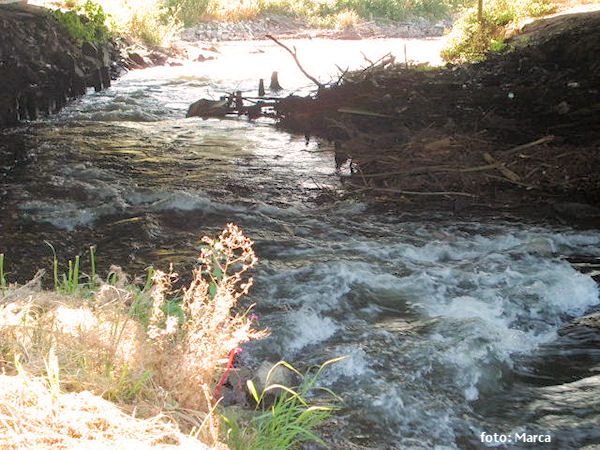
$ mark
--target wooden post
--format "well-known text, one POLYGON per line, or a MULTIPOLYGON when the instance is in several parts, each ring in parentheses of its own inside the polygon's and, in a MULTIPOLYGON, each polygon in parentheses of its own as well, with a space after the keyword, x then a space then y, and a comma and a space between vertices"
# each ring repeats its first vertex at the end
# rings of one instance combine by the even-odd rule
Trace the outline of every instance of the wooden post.
POLYGON ((238 115, 242 115, 244 107, 242 93, 241 91, 236 91, 235 96, 235 108, 237 111, 238 115))
POLYGON ((282 90, 282 88, 279 83, 278 78, 278 73, 279 72, 276 71, 272 72, 270 86, 269 85, 270 90, 275 92, 278 91, 282 90))

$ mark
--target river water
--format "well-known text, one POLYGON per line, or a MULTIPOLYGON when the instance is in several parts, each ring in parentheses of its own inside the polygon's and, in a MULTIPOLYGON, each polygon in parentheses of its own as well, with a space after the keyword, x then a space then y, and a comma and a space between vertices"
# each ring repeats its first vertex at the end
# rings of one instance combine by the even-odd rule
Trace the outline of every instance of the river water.
MULTIPOLYGON (((271 337, 248 345, 242 361, 251 365, 266 359, 284 359, 302 368, 341 355, 349 356, 326 371, 321 382, 341 395, 346 403, 328 434, 340 448, 428 449, 481 448, 498 444, 481 441, 481 433, 502 433, 514 439, 507 448, 596 448, 600 439, 600 350, 597 339, 558 336, 557 330, 574 317, 599 308, 599 288, 591 278, 578 272, 557 255, 599 255, 600 233, 532 224, 485 220, 464 222, 445 215, 409 216, 373 211, 357 201, 323 202, 323 189, 341 189, 331 147, 280 131, 265 121, 184 119, 187 106, 198 98, 222 95, 235 89, 254 90, 260 77, 268 79, 272 70, 279 70, 281 85, 302 92, 311 89, 288 56, 270 42, 222 44, 216 61, 131 72, 102 93, 92 93, 52 118, 5 131, 1 137, 0 250, 6 252, 9 279, 24 281, 39 267, 49 267, 49 252, 43 241, 53 242, 62 260, 84 252, 88 245, 97 245, 101 268, 113 262, 138 275, 149 264, 164 268, 171 262, 187 271, 193 263, 202 234, 216 235, 226 222, 236 222, 255 242, 260 260, 250 301, 256 302, 261 325, 270 327, 271 337), (514 442, 515 433, 550 435, 552 442, 541 445, 514 442)), ((308 71, 327 81, 336 74, 335 62, 344 69, 365 64, 361 50, 373 61, 391 50, 403 61, 405 41, 330 42, 313 40, 295 42, 308 71)), ((407 58, 435 61, 439 41, 408 41, 407 58)))

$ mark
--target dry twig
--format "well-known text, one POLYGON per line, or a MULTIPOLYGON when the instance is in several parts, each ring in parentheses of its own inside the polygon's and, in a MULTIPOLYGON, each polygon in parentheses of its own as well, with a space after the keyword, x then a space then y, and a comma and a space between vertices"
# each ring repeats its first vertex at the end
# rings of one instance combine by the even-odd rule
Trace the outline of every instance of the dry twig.
POLYGON ((265 37, 274 41, 278 45, 285 49, 293 58, 301 72, 309 79, 318 86, 320 90, 326 87, 315 78, 306 72, 300 63, 297 56, 297 51, 295 47, 292 50, 281 42, 271 35, 267 34, 265 37))

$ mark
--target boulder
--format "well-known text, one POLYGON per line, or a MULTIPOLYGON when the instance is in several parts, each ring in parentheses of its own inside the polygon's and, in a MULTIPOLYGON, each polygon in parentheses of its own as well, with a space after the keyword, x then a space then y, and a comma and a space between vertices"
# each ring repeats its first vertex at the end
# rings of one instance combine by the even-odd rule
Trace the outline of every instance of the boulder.
MULTIPOLYGON (((293 387, 295 379, 294 374, 296 374, 281 364, 277 365, 269 360, 264 360, 256 370, 253 379, 255 385, 259 394, 266 388, 272 385, 279 384, 288 387, 293 387)), ((278 390, 272 391, 276 396, 278 390)))
POLYGON ((127 58, 131 63, 130 65, 129 63, 129 68, 145 68, 150 66, 151 62, 149 61, 139 53, 135 52, 130 52, 127 54, 127 58))
POLYGON ((576 333, 578 334, 582 331, 588 332, 600 333, 600 312, 596 312, 578 318, 569 323, 558 330, 558 334, 562 336, 564 335, 576 333))
POLYGON ((201 99, 191 104, 185 117, 191 117, 195 116, 204 118, 215 117, 224 117, 230 110, 227 100, 218 100, 218 101, 203 99, 201 99))

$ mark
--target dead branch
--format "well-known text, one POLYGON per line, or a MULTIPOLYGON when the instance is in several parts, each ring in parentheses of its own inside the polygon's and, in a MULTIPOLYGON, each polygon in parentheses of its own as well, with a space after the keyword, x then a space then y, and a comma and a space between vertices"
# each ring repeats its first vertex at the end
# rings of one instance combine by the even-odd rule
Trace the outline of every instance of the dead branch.
POLYGON ((372 61, 366 56, 364 52, 360 51, 362 52, 360 52, 363 57, 365 60, 366 61, 372 66, 374 65, 373 61, 372 61))
POLYGON ((523 187, 529 189, 527 190, 539 189, 539 187, 535 185, 524 183, 517 181, 512 180, 508 178, 489 174, 484 174, 484 176, 491 179, 503 181, 519 186, 523 187))
POLYGON ((389 63, 389 60, 393 59, 393 56, 391 52, 388 52, 369 66, 363 69, 362 72, 363 73, 367 72, 377 67, 377 65, 381 63, 381 67, 383 67, 389 63), (383 61, 387 58, 390 59, 387 61, 383 61))
POLYGON ((373 173, 365 175, 366 178, 376 178, 396 176, 407 175, 415 175, 431 173, 443 172, 466 173, 493 170, 497 169, 498 165, 496 164, 490 164, 488 165, 462 168, 445 166, 429 166, 417 167, 400 171, 376 173, 373 173))
POLYGON ((345 70, 341 69, 336 63, 336 67, 340 72, 341 73, 338 79, 335 83, 335 85, 339 85, 349 71, 349 65, 345 70))
POLYGON ((506 178, 513 182, 517 183, 521 181, 521 177, 517 174, 509 169, 502 163, 493 158, 488 152, 483 153, 483 157, 486 162, 491 165, 495 165, 497 170, 506 178))
POLYGON ((296 64, 302 73, 310 80, 317 85, 320 90, 326 87, 315 78, 306 72, 298 60, 296 48, 292 50, 288 47, 279 41, 271 35, 267 34, 266 37, 274 41, 278 45, 285 49, 293 58, 296 64))
POLYGON ((377 192, 381 192, 397 194, 404 195, 427 196, 458 196, 476 198, 477 196, 473 194, 463 192, 449 191, 437 191, 433 192, 415 191, 409 191, 387 188, 382 188, 362 186, 351 184, 349 186, 355 187, 362 190, 369 190, 377 192))
POLYGON ((550 142, 555 139, 553 135, 546 136, 531 142, 517 146, 507 150, 501 152, 503 156, 507 156, 532 147, 545 143, 550 142))

